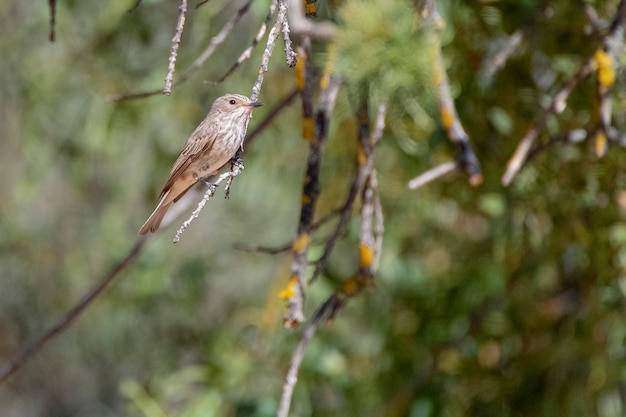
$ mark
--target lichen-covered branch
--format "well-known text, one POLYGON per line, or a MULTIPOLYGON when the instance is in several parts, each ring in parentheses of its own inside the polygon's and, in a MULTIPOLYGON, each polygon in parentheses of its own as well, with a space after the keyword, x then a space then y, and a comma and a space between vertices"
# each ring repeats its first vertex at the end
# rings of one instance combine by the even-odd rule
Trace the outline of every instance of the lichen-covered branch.
POLYGON ((287 328, 299 325, 304 319, 303 307, 305 294, 306 270, 308 263, 308 254, 310 239, 310 234, 314 218, 315 208, 320 191, 319 178, 322 158, 327 137, 330 117, 334 108, 340 82, 337 76, 331 74, 322 77, 321 83, 322 87, 315 124, 315 134, 313 139, 310 143, 310 147, 302 194, 302 200, 301 211, 297 231, 297 235, 292 247, 292 261, 291 274, 288 285, 280 294, 287 304, 287 310, 283 318, 284 323, 287 328))
POLYGON ((609 87, 613 84, 615 71, 613 67, 618 48, 623 42, 624 30, 623 26, 626 18, 626 0, 621 0, 618 6, 609 29, 599 49, 587 60, 583 63, 575 74, 567 80, 553 98, 549 106, 542 112, 537 121, 526 133, 518 145, 513 155, 509 160, 504 174, 501 180, 502 184, 508 186, 526 162, 532 147, 536 140, 545 128, 549 117, 552 115, 561 113, 566 107, 569 96, 579 83, 594 72, 598 71, 599 97, 599 127, 597 131, 600 136, 596 136, 596 151, 603 155, 608 125, 603 127, 601 123, 609 123, 610 104, 605 96, 609 87))
POLYGON ((172 43, 171 47, 167 74, 165 80, 165 86, 162 93, 169 96, 171 92, 173 76, 175 69, 178 50, 181 40, 185 22, 185 18, 187 10, 187 0, 181 0, 181 3, 179 7, 179 15, 175 33, 172 39, 172 43))

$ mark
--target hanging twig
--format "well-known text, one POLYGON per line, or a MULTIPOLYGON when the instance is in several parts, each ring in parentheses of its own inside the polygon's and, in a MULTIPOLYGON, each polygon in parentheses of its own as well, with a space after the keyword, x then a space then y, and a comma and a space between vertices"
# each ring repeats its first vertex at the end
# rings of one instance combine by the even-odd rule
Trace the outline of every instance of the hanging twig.
POLYGON ((132 13, 136 11, 138 8, 143 2, 143 0, 136 0, 134 4, 128 11, 128 13, 132 13))
POLYGON ((184 28, 186 12, 187 12, 187 0, 181 0, 181 3, 179 7, 179 15, 175 33, 172 39, 172 43, 169 60, 168 71, 165 80, 165 86, 163 90, 163 94, 169 96, 171 92, 173 76, 175 69, 178 50, 184 28))
MULTIPOLYGON (((276 10, 277 0, 273 0, 270 5, 269 11, 264 22, 259 29, 256 35, 249 46, 243 51, 233 65, 220 77, 215 81, 205 81, 205 85, 214 86, 220 84, 229 76, 246 60, 250 58, 252 52, 266 32, 267 26, 276 10)), ((268 38, 268 46, 270 45, 273 50, 275 40, 278 36, 278 34, 273 35, 273 28, 268 38), (270 44, 269 39, 274 37, 273 41, 270 44)), ((275 27, 278 25, 278 20, 281 20, 281 26, 284 19, 280 19, 280 10, 275 27)), ((265 51, 267 53, 267 46, 265 51)), ((271 57, 271 51, 269 53, 271 57)))
POLYGON ((365 100, 357 112, 358 130, 357 138, 358 144, 358 151, 356 167, 356 173, 351 184, 345 201, 339 211, 339 218, 335 229, 331 235, 326 241, 322 255, 318 259, 315 263, 315 268, 308 283, 310 283, 317 279, 325 267, 331 254, 336 242, 344 230, 352 215, 353 206, 357 196, 362 193, 366 183, 371 174, 374 167, 374 159, 375 151, 382 136, 386 111, 386 106, 382 103, 378 107, 374 132, 370 132, 370 121, 368 111, 368 104, 365 100))
MULTIPOLYGON (((172 87, 180 85, 189 79, 213 54, 219 45, 223 43, 233 28, 240 20, 250 8, 253 0, 249 0, 241 7, 229 21, 225 23, 219 33, 212 38, 208 46, 193 62, 189 67, 182 71, 177 80, 172 83, 172 87)), ((121 101, 135 99, 144 98, 164 93, 162 88, 142 92, 122 94, 108 97, 110 101, 121 101)))
POLYGON ((288 21, 286 18, 283 23, 282 29, 285 48, 286 62, 289 67, 292 68, 296 66, 298 57, 294 51, 292 45, 290 37, 290 33, 288 21))
POLYGON ((280 293, 280 297, 284 299, 287 305, 287 310, 284 316, 283 320, 286 327, 298 326, 304 319, 303 309, 306 277, 307 257, 309 248, 311 227, 313 222, 315 207, 320 192, 319 177, 322 157, 327 136, 329 120, 334 107, 340 83, 337 77, 329 74, 323 77, 321 83, 323 88, 320 94, 320 102, 316 120, 315 137, 310 143, 310 148, 303 188, 301 210, 297 233, 297 237, 294 241, 292 249, 293 260, 291 270, 291 276, 287 287, 280 293))
POLYGON ((446 174, 455 170, 458 168, 458 161, 450 161, 441 164, 429 170, 410 180, 407 187, 414 190, 421 187, 445 175, 446 174))
MULTIPOLYGON (((468 136, 464 129, 458 116, 452 95, 450 89, 449 81, 442 57, 441 44, 438 40, 433 49, 433 54, 435 77, 435 81, 438 87, 440 111, 443 126, 446 131, 449 140, 457 146, 457 153, 456 160, 457 166, 465 171, 469 178, 469 183, 474 186, 481 184, 483 179, 479 161, 473 150, 468 136)), ((433 0, 416 0, 414 4, 422 18, 429 22, 433 27, 438 28, 442 27, 441 19, 436 10, 433 0)))

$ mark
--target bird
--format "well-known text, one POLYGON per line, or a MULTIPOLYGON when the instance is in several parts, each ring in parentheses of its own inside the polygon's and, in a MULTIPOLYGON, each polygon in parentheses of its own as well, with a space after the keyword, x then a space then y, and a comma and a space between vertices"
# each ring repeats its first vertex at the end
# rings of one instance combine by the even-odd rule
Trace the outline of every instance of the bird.
POLYGON ((169 208, 174 204, 193 186, 199 181, 204 181, 208 177, 217 173, 234 157, 238 150, 242 148, 249 120, 254 109, 263 105, 241 94, 226 94, 216 99, 212 105, 207 115, 189 137, 172 168, 167 181, 160 195, 157 207, 139 230, 139 235, 144 235, 150 232, 156 232, 169 208))

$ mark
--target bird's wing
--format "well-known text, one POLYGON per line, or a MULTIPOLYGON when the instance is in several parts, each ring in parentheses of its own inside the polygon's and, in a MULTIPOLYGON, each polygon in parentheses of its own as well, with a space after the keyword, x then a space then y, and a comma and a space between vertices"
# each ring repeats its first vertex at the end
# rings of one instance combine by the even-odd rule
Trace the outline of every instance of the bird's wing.
POLYGON ((169 177, 161 193, 161 198, 185 172, 188 167, 196 160, 199 155, 210 150, 214 144, 218 131, 218 125, 214 123, 205 123, 206 118, 196 129, 189 138, 186 143, 174 164, 169 177))

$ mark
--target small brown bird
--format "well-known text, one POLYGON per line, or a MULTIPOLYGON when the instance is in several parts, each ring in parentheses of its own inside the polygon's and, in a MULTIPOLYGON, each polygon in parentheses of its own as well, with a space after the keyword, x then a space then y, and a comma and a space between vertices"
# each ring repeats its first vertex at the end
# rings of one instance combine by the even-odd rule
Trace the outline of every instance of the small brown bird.
POLYGON ((253 109, 262 105, 245 96, 236 94, 227 94, 216 99, 207 115, 188 139, 179 156, 175 162, 168 179, 161 193, 159 203, 154 211, 139 231, 140 235, 156 231, 171 205, 175 203, 198 181, 215 174, 230 161, 242 145, 246 132, 248 123, 253 109))

